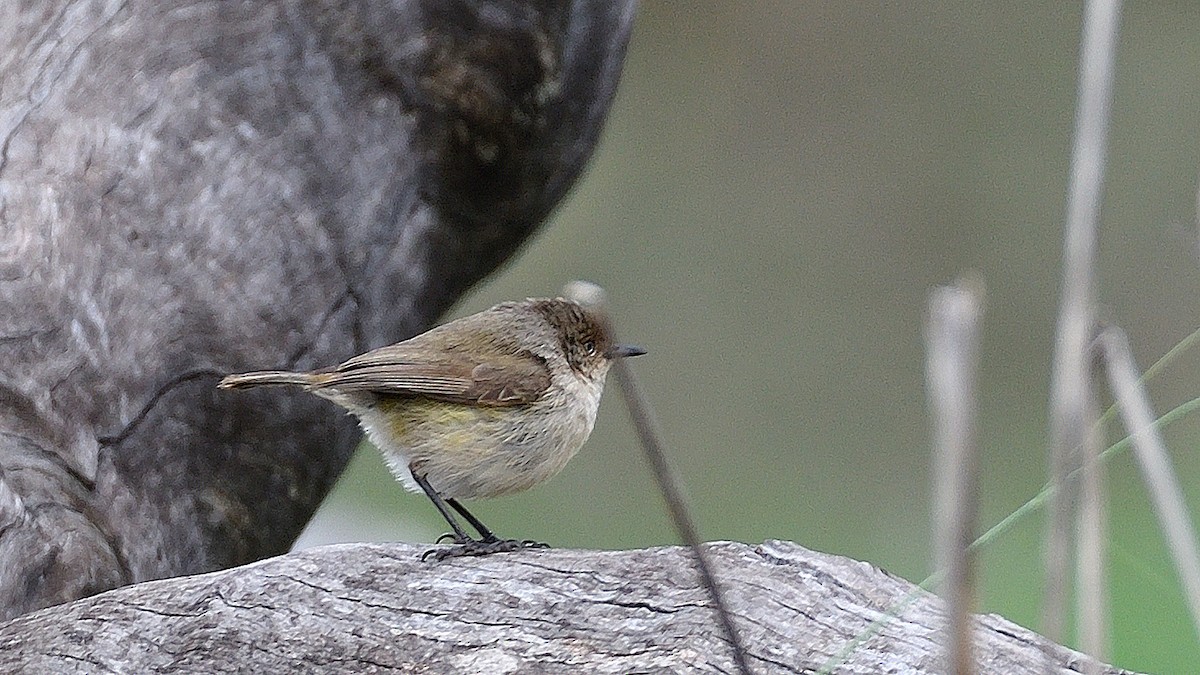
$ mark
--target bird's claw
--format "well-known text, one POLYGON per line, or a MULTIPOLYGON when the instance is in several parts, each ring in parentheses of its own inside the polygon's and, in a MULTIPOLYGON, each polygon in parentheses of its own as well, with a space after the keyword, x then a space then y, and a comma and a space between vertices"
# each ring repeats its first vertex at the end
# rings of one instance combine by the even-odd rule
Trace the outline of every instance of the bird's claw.
POLYGON ((495 553, 515 551, 525 549, 542 549, 549 548, 548 544, 531 540, 519 540, 511 539, 507 540, 496 539, 488 541, 469 540, 458 542, 453 546, 447 548, 429 549, 422 554, 422 560, 427 560, 431 557, 437 561, 455 557, 474 557, 490 555, 495 553))

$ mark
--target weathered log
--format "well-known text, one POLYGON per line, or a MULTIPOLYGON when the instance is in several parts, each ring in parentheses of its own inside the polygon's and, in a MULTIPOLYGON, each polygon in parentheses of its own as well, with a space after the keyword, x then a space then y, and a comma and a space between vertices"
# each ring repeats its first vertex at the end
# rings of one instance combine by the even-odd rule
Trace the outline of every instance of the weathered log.
POLYGON ((130 583, 233 566, 286 551, 343 467, 359 436, 351 421, 315 399, 268 391, 233 395, 214 389, 219 374, 253 368, 323 366, 425 329, 460 293, 510 255, 568 190, 594 146, 618 78, 631 23, 633 0, 259 0, 255 2, 176 0, 43 0, 0 3, 0 618, 130 583))
MULTIPOLYGON (((627 551, 544 550, 433 562, 421 561, 422 547, 400 544, 353 544, 310 549, 226 571, 145 583, 30 614, 0 626, 0 671, 16 673, 181 672, 314 672, 537 673, 734 672, 730 653, 686 548, 672 547, 627 551)), ((756 672, 811 673, 828 666, 835 673, 945 673, 939 642, 944 615, 937 598, 869 564, 807 550, 790 542, 770 541, 758 546, 721 542, 707 545, 756 672)), ((978 673, 1040 672, 1047 652, 1061 673, 1077 673, 1089 659, 995 615, 973 616, 978 673)), ((1127 672, 1106 666, 1104 673, 1127 672)))

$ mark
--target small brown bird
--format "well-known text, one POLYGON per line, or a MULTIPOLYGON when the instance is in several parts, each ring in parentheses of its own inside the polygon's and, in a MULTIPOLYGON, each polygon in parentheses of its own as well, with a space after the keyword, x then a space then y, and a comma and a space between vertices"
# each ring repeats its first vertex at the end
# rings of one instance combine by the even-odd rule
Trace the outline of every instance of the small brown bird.
POLYGON ((454 547, 427 551, 438 559, 546 546, 530 540, 501 540, 460 503, 460 499, 497 496, 525 490, 557 474, 582 446, 593 429, 606 374, 613 359, 644 354, 642 348, 615 343, 605 319, 593 310, 569 300, 557 298, 504 303, 435 328, 413 338, 357 356, 334 368, 307 372, 268 371, 231 375, 220 381, 220 388, 242 388, 263 385, 298 385, 351 411, 383 455, 392 472, 410 491, 423 490, 453 530, 454 547), (479 539, 470 537, 451 512, 452 507, 478 531, 479 539))

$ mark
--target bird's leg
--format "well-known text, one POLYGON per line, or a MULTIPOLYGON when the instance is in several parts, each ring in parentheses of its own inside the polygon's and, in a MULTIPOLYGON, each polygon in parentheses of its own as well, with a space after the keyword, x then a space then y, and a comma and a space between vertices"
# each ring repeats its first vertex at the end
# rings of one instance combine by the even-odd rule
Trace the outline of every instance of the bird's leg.
POLYGON ((453 555, 485 555, 491 553, 509 551, 527 548, 550 548, 547 544, 531 540, 501 540, 476 517, 454 498, 448 498, 446 502, 461 515, 478 531, 481 536, 480 545, 476 551, 457 553, 447 553, 444 557, 449 557, 453 555))
POLYGON ((463 544, 474 540, 469 536, 453 516, 442 497, 429 484, 424 475, 414 471, 410 466, 410 471, 415 481, 421 488, 453 530, 453 538, 456 543, 463 544))
POLYGON ((498 537, 477 518, 472 514, 459 502, 453 498, 449 498, 445 501, 475 528, 481 536, 481 541, 490 542, 498 540, 498 537))
POLYGON ((454 531, 452 536, 456 545, 445 549, 431 549, 422 554, 422 559, 433 557, 438 561, 449 557, 480 556, 528 548, 547 548, 546 544, 530 540, 501 540, 453 498, 446 500, 432 488, 424 475, 409 468, 415 481, 422 489, 454 531), (478 540, 472 539, 453 516, 447 503, 457 511, 478 531, 482 538, 478 540))

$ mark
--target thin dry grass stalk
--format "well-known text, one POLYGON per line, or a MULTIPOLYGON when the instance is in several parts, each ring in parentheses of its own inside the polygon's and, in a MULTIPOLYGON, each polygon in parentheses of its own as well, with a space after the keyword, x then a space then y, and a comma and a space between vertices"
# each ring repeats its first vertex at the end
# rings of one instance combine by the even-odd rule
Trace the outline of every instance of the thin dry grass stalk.
MULTIPOLYGON (((633 372, 623 359, 616 359, 612 367, 635 428, 647 457, 677 532, 685 544, 691 548, 703 583, 713 601, 720 624, 731 645, 734 660, 742 675, 751 675, 746 650, 707 556, 703 550, 681 479, 668 462, 664 443, 651 405, 642 390, 633 372)), ((600 286, 589 282, 573 281, 564 288, 563 296, 605 312, 607 306, 606 293, 600 286)))
POLYGON ((1104 182, 1105 162, 1112 95, 1113 67, 1121 4, 1119 0, 1090 0, 1086 3, 1081 45, 1077 107, 1067 203, 1062 291, 1052 376, 1051 427, 1051 475, 1055 487, 1046 539, 1046 572, 1043 626, 1045 634, 1056 642, 1062 640, 1071 550, 1071 533, 1076 487, 1070 476, 1079 465, 1078 453, 1097 419, 1089 417, 1090 377, 1090 346, 1095 325, 1095 302, 1094 297, 1096 245, 1104 182))
POLYGON ((976 670, 972 652, 973 622, 971 614, 975 599, 975 577, 973 556, 969 548, 973 540, 978 510, 978 455, 976 433, 976 383, 978 360, 979 326, 982 314, 983 284, 973 279, 955 286, 934 289, 929 298, 929 316, 926 334, 927 350, 926 379, 933 425, 935 486, 934 522, 935 568, 946 574, 939 590, 947 605, 945 639, 947 673, 968 675, 976 670))
POLYGON ((1116 327, 1106 327, 1098 338, 1103 352, 1110 386, 1127 430, 1150 497, 1177 569, 1196 631, 1200 637, 1200 549, 1197 545, 1196 532, 1188 512, 1184 496, 1172 467, 1170 459, 1157 426, 1149 399, 1141 382, 1125 333, 1116 327))
MULTIPOLYGON (((1104 488, 1104 470, 1101 455, 1103 448, 1103 425, 1097 422, 1089 431, 1082 454, 1081 497, 1079 506, 1078 555, 1077 567, 1078 589, 1076 599, 1081 650, 1098 659, 1106 658, 1108 650, 1108 606, 1105 585, 1106 533, 1106 496, 1104 488)), ((1087 402, 1089 419, 1098 419, 1095 397, 1090 395, 1087 402)), ((1099 661, 1084 663, 1084 672, 1090 675, 1100 672, 1099 661)))

